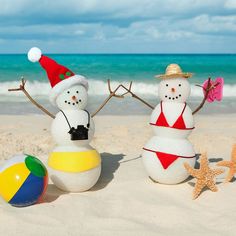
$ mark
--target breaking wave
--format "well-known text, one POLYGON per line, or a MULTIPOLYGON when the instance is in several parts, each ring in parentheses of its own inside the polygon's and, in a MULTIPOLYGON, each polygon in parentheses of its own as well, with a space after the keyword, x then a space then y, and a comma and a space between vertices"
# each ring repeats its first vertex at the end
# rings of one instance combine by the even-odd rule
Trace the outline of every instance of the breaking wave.
MULTIPOLYGON (((0 82, 0 96, 1 94, 0 100, 13 101, 21 101, 24 97, 23 92, 8 92, 8 88, 18 88, 20 83, 19 81, 13 81, 9 82, 0 82)), ((33 81, 35 82, 27 81, 26 86, 27 91, 33 96, 47 99, 51 89, 50 84, 46 82, 41 82, 33 81)), ((134 82, 132 88, 133 92, 146 97, 156 97, 158 94, 158 87, 156 83, 150 83, 134 82)), ((108 87, 106 82, 99 80, 90 80, 89 96, 104 96, 108 95, 108 87)), ((227 98, 236 97, 236 84, 224 84, 224 97, 227 98)), ((192 91, 191 92, 191 97, 195 97, 195 98, 203 96, 202 89, 192 84, 191 87, 192 91)), ((111 87, 114 88, 121 83, 117 81, 111 81, 111 87)), ((129 86, 129 82, 124 81, 126 82, 122 82, 124 85, 129 86)), ((120 93, 124 92, 121 89, 120 93)))

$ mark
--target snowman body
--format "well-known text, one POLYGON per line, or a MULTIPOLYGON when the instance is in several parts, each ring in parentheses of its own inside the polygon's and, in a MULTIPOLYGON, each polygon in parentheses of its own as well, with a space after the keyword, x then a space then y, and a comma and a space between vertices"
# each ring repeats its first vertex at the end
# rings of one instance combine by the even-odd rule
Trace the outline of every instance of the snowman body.
POLYGON ((192 145, 187 138, 194 127, 194 122, 191 110, 186 103, 186 101, 190 93, 190 86, 187 80, 179 78, 181 79, 166 79, 160 82, 159 87, 159 94, 161 101, 155 108, 151 114, 150 123, 154 132, 154 136, 145 144, 142 158, 144 166, 150 178, 157 182, 165 184, 177 184, 183 182, 189 175, 184 167, 183 163, 187 162, 190 166, 194 166, 196 161, 194 149, 192 145))
POLYGON ((60 109, 52 123, 51 129, 51 133, 57 145, 49 156, 48 163, 49 174, 52 181, 57 187, 65 191, 74 192, 80 192, 88 190, 96 184, 101 172, 101 159, 99 153, 93 148, 89 144, 93 137, 95 129, 93 120, 88 113, 84 109, 87 103, 87 93, 84 87, 80 85, 75 85, 61 93, 57 98, 56 103, 59 109, 60 109), (82 126, 88 129, 88 139, 82 139, 72 140, 71 134, 69 132, 72 127, 77 128, 78 126, 82 126))

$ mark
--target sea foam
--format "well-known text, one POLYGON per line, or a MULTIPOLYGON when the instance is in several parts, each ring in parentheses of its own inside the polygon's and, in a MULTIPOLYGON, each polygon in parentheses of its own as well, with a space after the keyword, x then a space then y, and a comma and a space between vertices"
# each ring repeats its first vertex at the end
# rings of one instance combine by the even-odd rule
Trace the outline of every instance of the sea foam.
MULTIPOLYGON (((0 96, 1 94, 0 100, 20 101, 25 95, 20 91, 16 92, 8 92, 8 88, 18 88, 20 84, 20 81, 13 81, 9 82, 0 82, 0 96)), ((152 98, 153 97, 157 97, 158 93, 158 83, 150 83, 134 82, 132 87, 132 91, 138 95, 152 98)), ((41 82, 33 81, 35 82, 27 81, 26 86, 27 91, 33 96, 44 98, 48 98, 51 88, 49 83, 45 82, 41 82)), ((107 83, 103 81, 97 80, 89 80, 89 96, 105 96, 109 94, 107 83)), ((236 97, 236 84, 231 85, 225 83, 224 88, 224 98, 231 98, 236 97)), ((199 98, 203 96, 203 93, 201 88, 191 84, 191 97, 199 98)), ((121 82, 116 81, 112 81, 111 84, 112 89, 116 88, 121 82)), ((129 88, 129 82, 123 80, 122 84, 129 88)), ((118 93, 122 94, 125 91, 121 89, 118 93)))

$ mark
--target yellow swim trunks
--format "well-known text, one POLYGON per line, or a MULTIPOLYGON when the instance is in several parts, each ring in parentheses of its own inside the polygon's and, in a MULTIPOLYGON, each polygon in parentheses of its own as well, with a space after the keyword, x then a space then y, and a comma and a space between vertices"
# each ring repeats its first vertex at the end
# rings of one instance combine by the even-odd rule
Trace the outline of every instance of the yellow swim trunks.
POLYGON ((81 172, 89 170, 97 167, 101 163, 101 159, 99 153, 95 150, 88 150, 90 151, 78 152, 52 152, 49 157, 48 162, 49 167, 50 167, 57 170, 67 172, 81 172))

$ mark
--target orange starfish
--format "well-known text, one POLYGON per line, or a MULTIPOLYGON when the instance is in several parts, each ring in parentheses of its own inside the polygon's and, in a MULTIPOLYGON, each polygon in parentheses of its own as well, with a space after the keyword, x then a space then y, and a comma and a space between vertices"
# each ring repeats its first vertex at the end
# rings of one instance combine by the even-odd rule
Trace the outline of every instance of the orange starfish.
POLYGON ((193 199, 196 199, 200 194, 204 187, 208 187, 211 191, 215 192, 218 191, 214 178, 218 175, 222 174, 225 171, 222 169, 210 169, 207 156, 206 153, 204 154, 202 154, 200 160, 200 167, 199 169, 195 169, 191 167, 188 163, 184 163, 184 166, 189 173, 189 174, 197 179, 193 193, 193 199))
POLYGON ((229 169, 228 175, 227 176, 225 180, 225 182, 230 182, 233 178, 236 172, 236 144, 234 144, 232 149, 231 160, 229 161, 224 161, 226 160, 220 161, 218 162, 217 165, 218 166, 228 167, 229 169))

